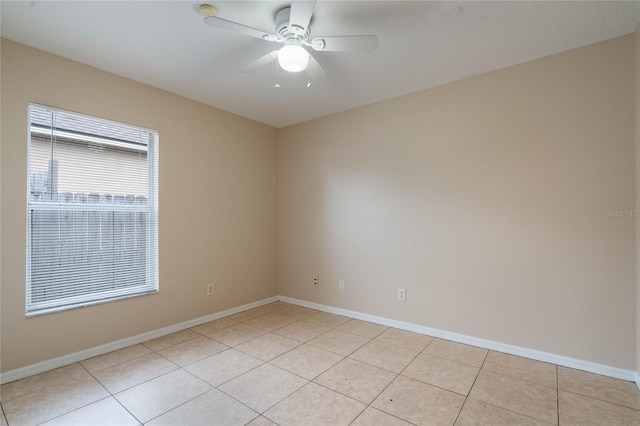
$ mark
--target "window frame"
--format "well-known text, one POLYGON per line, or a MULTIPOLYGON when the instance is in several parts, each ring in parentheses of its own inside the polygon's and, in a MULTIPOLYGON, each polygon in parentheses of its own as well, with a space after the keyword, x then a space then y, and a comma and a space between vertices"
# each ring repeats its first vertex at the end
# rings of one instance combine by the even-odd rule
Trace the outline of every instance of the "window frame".
MULTIPOLYGON (((159 230, 158 211, 158 193, 159 133, 155 130, 49 106, 30 102, 27 109, 28 124, 27 133, 26 237, 25 315, 29 317, 63 311, 146 295, 159 293, 158 234, 159 230), (79 204, 56 201, 44 201, 32 200, 31 191, 31 174, 32 124, 31 114, 32 108, 42 108, 92 120, 98 120, 103 123, 112 123, 116 126, 124 126, 148 134, 147 153, 147 205, 131 204, 107 204, 85 203, 79 204), (46 211, 80 211, 106 213, 110 212, 141 213, 148 213, 145 229, 145 249, 144 272, 145 280, 143 284, 126 286, 126 289, 94 291, 88 294, 55 299, 55 301, 32 302, 32 227, 31 216, 33 211, 46 211)), ((88 143, 96 142, 100 135, 89 135, 78 139, 88 143)), ((52 133, 58 131, 50 128, 52 133)))

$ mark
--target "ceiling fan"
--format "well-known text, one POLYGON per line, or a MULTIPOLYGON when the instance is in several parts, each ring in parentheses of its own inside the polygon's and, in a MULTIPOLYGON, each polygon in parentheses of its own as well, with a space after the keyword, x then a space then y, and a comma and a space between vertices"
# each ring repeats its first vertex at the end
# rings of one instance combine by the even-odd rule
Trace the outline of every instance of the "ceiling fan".
POLYGON ((243 72, 251 72, 272 62, 277 59, 280 66, 283 70, 294 73, 304 71, 309 66, 308 71, 321 78, 327 75, 310 51, 343 52, 372 52, 378 47, 378 38, 374 35, 336 36, 323 36, 311 38, 310 23, 317 0, 293 0, 290 6, 279 10, 275 16, 275 32, 264 31, 218 17, 218 11, 214 6, 207 4, 202 4, 198 10, 204 18, 206 24, 219 29, 231 31, 263 40, 284 45, 280 48, 272 51, 241 68, 243 72))

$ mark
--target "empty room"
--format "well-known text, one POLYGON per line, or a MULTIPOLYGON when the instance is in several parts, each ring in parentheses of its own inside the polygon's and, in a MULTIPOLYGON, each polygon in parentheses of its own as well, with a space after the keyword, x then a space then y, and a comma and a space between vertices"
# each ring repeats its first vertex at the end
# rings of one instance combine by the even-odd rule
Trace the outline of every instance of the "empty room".
POLYGON ((213 1, 1 1, 0 17, 0 426, 45 425, 640 425, 640 97, 640 1, 213 1))

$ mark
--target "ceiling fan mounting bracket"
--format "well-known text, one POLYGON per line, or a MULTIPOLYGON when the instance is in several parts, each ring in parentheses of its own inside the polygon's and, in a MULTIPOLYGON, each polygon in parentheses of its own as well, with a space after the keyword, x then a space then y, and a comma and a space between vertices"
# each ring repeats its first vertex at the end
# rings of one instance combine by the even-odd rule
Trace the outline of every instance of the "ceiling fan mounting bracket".
POLYGON ((200 15, 206 18, 207 17, 214 17, 218 15, 218 11, 216 7, 212 5, 208 4, 201 4, 199 7, 199 11, 200 15))

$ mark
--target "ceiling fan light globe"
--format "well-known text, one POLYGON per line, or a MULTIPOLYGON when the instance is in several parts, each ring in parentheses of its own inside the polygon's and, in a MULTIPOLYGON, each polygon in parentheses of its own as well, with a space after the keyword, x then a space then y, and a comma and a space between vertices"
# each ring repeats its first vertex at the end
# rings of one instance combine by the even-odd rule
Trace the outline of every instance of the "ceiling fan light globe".
POLYGON ((286 71, 291 72, 300 72, 306 69, 309 61, 309 54, 304 48, 298 45, 285 45, 278 53, 278 61, 281 68, 286 71))

